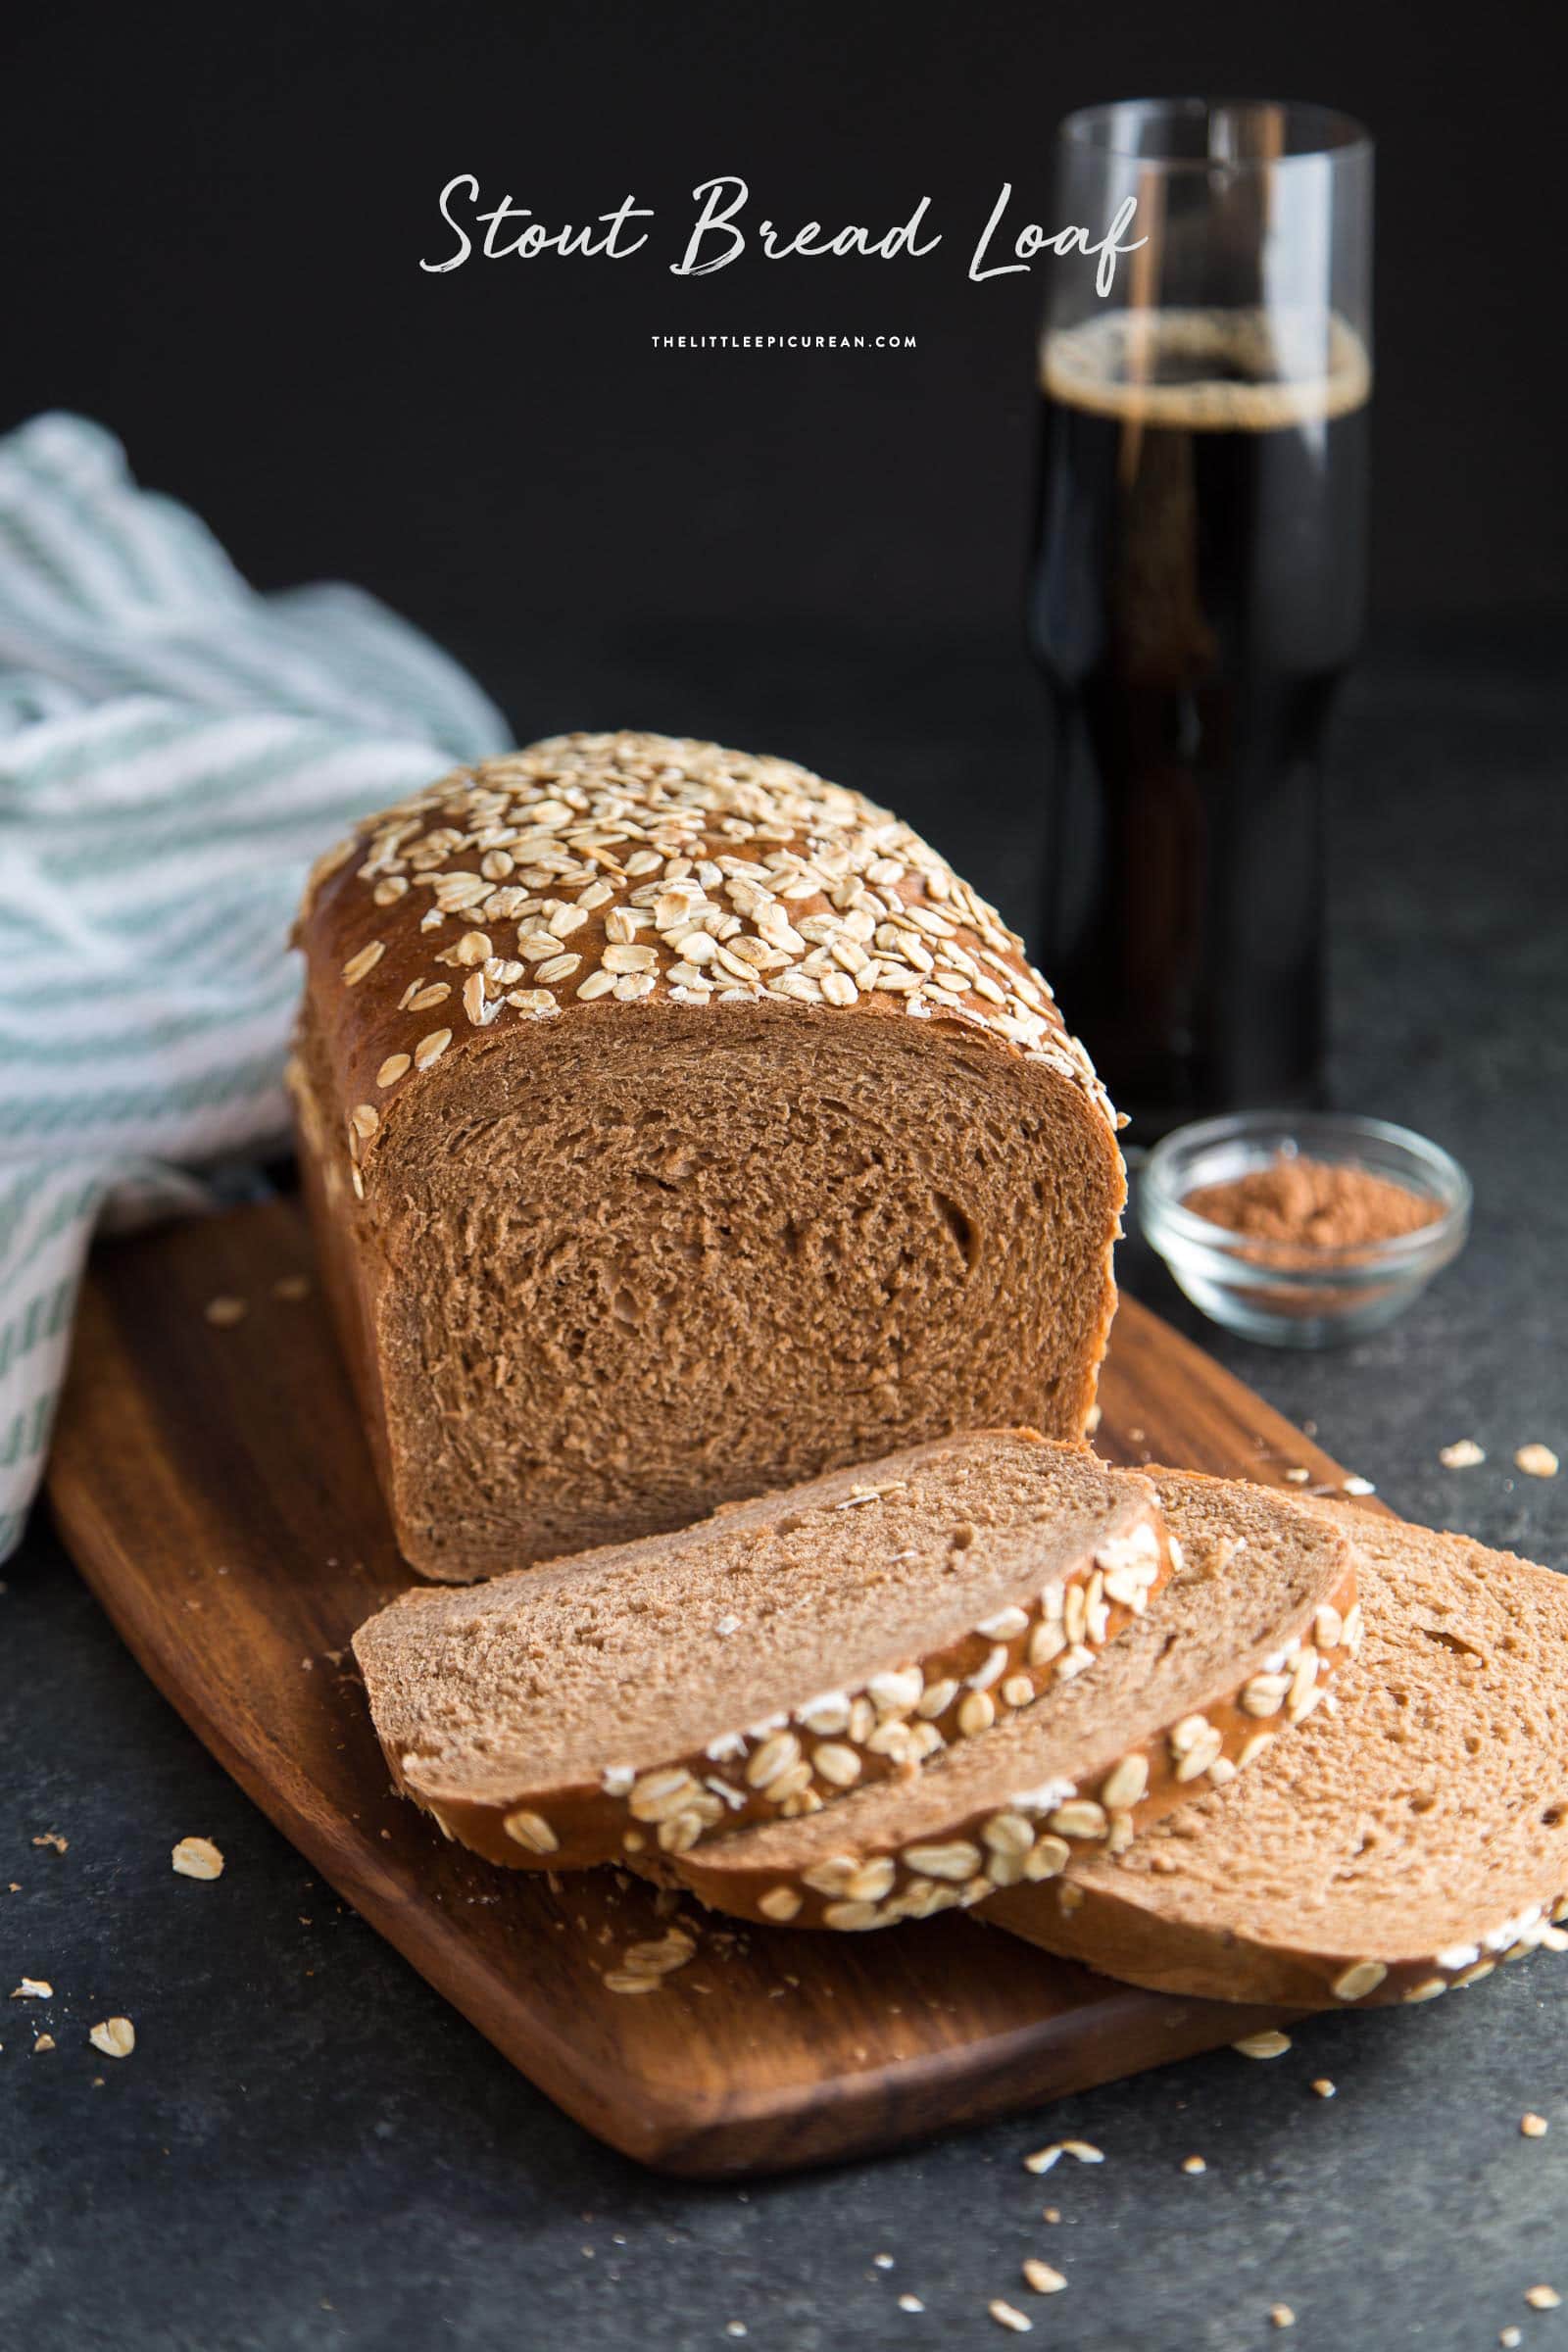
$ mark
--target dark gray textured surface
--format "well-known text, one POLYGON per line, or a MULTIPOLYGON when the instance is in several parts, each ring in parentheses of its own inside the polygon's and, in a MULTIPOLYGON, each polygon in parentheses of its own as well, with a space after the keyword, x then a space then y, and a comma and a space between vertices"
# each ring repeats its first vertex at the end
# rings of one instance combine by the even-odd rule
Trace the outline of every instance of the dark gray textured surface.
MULTIPOLYGON (((314 1879, 151 1691, 40 1525, 0 1596, 0 2352, 263 2352, 450 2343, 469 2352, 721 2346, 733 2321, 760 2352, 1000 2343, 991 2296, 1030 2309, 1038 2341, 1108 2352, 1216 2352, 1264 2343, 1472 2352, 1512 2323, 1544 2348, 1568 2324, 1522 2301, 1538 2279, 1568 2289, 1568 1973, 1544 1954, 1464 1996, 1403 2014, 1323 2019, 1269 2065, 1223 2053, 880 2163, 735 2191, 662 2183, 597 2146, 562 2118, 314 1879), (1107 2162, 1031 2179, 1018 2160, 1041 2140, 1077 2132, 1103 2146, 1107 2162), (174 1878, 168 1848, 192 1831, 216 1838, 229 1866, 214 1886, 174 1878), (87 2026, 116 2010, 137 2021, 138 2050, 118 2066, 85 2045, 87 2026), (1066 2270, 1069 2290, 1042 2303, 1018 2279, 1029 2253, 1066 2270), (53 1981, 52 2003, 2 2002, 23 1973, 53 1981), (1277 2339, 1266 2316, 1276 2300, 1295 2307, 1295 2333, 1277 2339), (1527 2107, 1551 2119, 1545 2140, 1520 2137, 1527 2107), (70 1838, 65 1856, 30 1843, 45 1829, 70 1838)), ((1540 1437, 1568 1456, 1563 1294, 1568 1229, 1568 837, 1563 797, 1568 716, 1553 639, 1521 629, 1492 645, 1451 638, 1388 653, 1358 683, 1341 729, 1334 877, 1338 1100, 1420 1127, 1457 1152, 1477 1182, 1473 1245, 1401 1324, 1343 1354, 1292 1358, 1201 1334, 1219 1355, 1409 1514, 1568 1562, 1568 1485, 1516 1475, 1513 1447, 1540 1437), (1467 1434, 1489 1448, 1483 1469, 1444 1472, 1437 1447, 1467 1434)), ((716 629, 699 653, 647 640, 540 664, 552 688, 510 696, 527 733, 565 723, 669 723, 796 753, 898 802, 1026 920, 1025 804, 1037 749, 1032 685, 1018 664, 956 649, 793 644, 758 678, 716 629)), ((1128 1286, 1197 1330, 1157 1268, 1128 1251, 1128 1286)))

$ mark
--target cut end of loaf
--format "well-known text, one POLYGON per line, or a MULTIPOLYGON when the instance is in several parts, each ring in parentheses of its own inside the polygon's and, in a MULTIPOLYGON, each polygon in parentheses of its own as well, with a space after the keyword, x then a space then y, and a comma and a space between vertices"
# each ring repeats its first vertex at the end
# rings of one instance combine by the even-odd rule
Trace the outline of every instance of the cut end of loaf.
POLYGON ((294 1082, 313 1213, 405 1554, 426 1575, 462 1581, 558 1552, 687 1523, 720 1502, 959 1429, 1024 1421, 1061 1438, 1084 1432, 1115 1298, 1109 1257, 1126 1191, 1108 1104, 1015 938, 922 841, 885 811, 790 764, 659 737, 566 737, 451 778, 368 825, 314 886, 299 927, 311 969, 294 1082))

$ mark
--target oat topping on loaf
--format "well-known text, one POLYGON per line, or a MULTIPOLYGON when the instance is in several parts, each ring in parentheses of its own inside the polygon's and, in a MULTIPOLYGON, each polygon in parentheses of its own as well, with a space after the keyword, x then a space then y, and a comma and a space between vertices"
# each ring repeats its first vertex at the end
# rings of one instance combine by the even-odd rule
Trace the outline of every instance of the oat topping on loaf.
POLYGON ((1028 965, 1021 942, 936 852, 890 812, 790 761, 655 734, 565 735, 449 775, 360 830, 318 861, 300 917, 303 929, 328 887, 347 919, 341 985, 358 990, 397 941, 408 979, 377 1028, 372 1086, 349 1107, 346 1142, 352 1172, 379 1126, 380 1097, 437 1061, 452 1043, 457 1018, 480 1031, 503 1019, 548 1020, 571 1001, 638 1003, 659 992, 686 1004, 778 1002, 844 1008, 876 994, 906 1015, 967 1021, 1047 1061, 1113 1115, 1081 1045, 1066 1033, 1044 979, 1028 965))

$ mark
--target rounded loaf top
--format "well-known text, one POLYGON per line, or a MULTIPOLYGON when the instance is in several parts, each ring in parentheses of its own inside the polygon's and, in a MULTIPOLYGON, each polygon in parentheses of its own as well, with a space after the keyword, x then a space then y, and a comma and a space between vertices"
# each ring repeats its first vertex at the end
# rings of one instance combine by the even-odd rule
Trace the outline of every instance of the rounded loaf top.
POLYGON ((514 1025, 654 1001, 695 1008, 773 1003, 796 1011, 854 1010, 967 1024, 1075 1084, 1113 1129, 1117 1121, 1084 1050, 1070 1035, 1019 940, 931 847, 890 812, 788 760, 653 733, 563 735, 452 773, 358 827, 312 870, 295 934, 310 962, 309 992, 338 1066, 357 1162, 390 1102, 458 1046, 487 1046, 514 1025))

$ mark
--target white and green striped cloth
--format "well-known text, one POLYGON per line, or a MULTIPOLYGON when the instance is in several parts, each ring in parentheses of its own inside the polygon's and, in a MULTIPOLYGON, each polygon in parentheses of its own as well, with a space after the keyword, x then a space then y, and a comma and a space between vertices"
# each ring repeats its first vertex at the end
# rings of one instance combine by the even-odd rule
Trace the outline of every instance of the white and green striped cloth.
POLYGON ((450 659, 365 593, 335 584, 264 597, 252 592, 199 519, 173 502, 136 489, 116 440, 80 417, 46 414, 0 440, 0 1558, 13 1548, 39 1481, 88 1240, 99 1217, 201 1207, 209 1197, 196 1172, 274 1145, 286 1126, 280 1077, 299 974, 284 939, 309 862, 350 820, 506 742, 501 716, 450 659))

